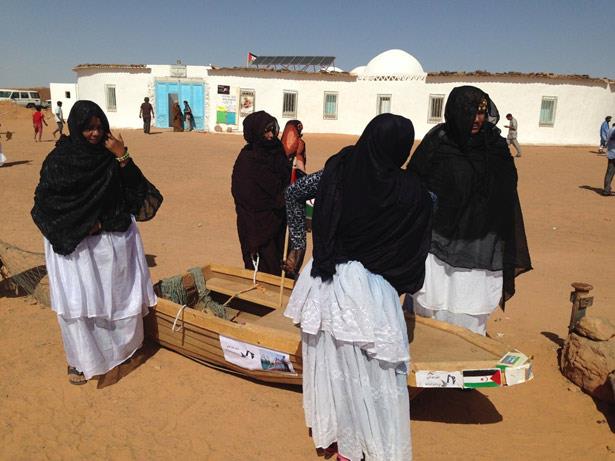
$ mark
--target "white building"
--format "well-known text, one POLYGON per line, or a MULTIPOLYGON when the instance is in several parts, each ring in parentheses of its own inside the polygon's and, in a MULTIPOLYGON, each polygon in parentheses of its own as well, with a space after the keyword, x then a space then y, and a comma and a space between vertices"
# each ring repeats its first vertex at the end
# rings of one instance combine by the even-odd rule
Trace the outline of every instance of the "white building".
MULTIPOLYGON (((144 97, 149 97, 155 109, 155 127, 169 127, 169 105, 175 101, 189 101, 199 130, 241 131, 243 117, 255 110, 264 110, 276 117, 282 127, 289 119, 301 119, 306 132, 360 134, 371 118, 382 112, 391 112, 408 117, 413 121, 418 139, 442 119, 447 96, 455 86, 470 85, 479 87, 489 94, 501 113, 500 125, 505 125, 505 113, 511 112, 519 122, 519 139, 522 144, 590 145, 597 144, 599 127, 607 114, 615 115, 615 80, 579 75, 538 74, 534 73, 444 72, 426 73, 416 58, 401 50, 389 50, 373 58, 367 65, 359 67, 348 73, 333 69, 329 72, 308 72, 269 70, 253 68, 218 68, 209 66, 84 64, 76 67, 77 81, 75 92, 79 99, 90 99, 100 104, 107 114, 112 127, 138 128, 142 125, 137 115, 144 97)), ((53 84, 51 89, 54 102, 59 97, 53 84)), ((58 86, 57 91, 67 91, 58 86)))

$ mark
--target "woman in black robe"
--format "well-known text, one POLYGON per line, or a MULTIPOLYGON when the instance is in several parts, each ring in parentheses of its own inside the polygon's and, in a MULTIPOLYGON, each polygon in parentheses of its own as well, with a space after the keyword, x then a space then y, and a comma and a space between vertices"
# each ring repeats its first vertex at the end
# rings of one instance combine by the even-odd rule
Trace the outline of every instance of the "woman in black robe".
POLYGON ((437 125, 426 135, 410 161, 408 171, 419 176, 430 191, 436 195, 431 247, 426 263, 426 276, 423 288, 414 297, 414 309, 418 314, 439 319, 465 327, 482 334, 486 334, 486 322, 490 313, 515 294, 515 276, 531 269, 531 265, 517 189, 517 171, 505 140, 496 126, 499 116, 496 106, 486 93, 475 87, 464 86, 453 89, 445 106, 445 123, 437 125))
POLYGON ((407 377, 410 356, 407 329, 399 298, 400 293, 417 291, 421 286, 430 239, 432 204, 429 194, 419 179, 401 169, 408 157, 414 140, 414 130, 411 120, 392 114, 381 114, 370 122, 355 145, 346 147, 328 160, 322 173, 312 175, 306 189, 311 189, 318 181, 313 222, 314 257, 301 272, 284 314, 302 327, 303 391, 305 417, 316 447, 338 453, 338 460, 409 460, 411 455, 407 377))
POLYGON ((162 195, 145 177, 129 155, 121 137, 112 136, 105 113, 94 102, 81 100, 72 107, 68 120, 70 136, 62 136, 43 163, 31 213, 33 220, 43 235, 52 307, 56 313, 62 334, 68 365, 69 381, 74 384, 82 384, 92 377, 103 374, 130 357, 141 346, 143 339, 143 317, 156 302, 139 232, 135 221, 146 221, 153 218, 162 202, 162 195))
POLYGON ((243 122, 244 138, 247 143, 238 155, 232 174, 232 194, 234 198, 237 217, 237 228, 245 267, 252 270, 257 262, 259 271, 277 275, 281 274, 280 266, 283 252, 286 221, 284 191, 290 180, 290 168, 281 143, 278 137, 279 128, 276 119, 264 111, 258 111, 245 118, 243 122))

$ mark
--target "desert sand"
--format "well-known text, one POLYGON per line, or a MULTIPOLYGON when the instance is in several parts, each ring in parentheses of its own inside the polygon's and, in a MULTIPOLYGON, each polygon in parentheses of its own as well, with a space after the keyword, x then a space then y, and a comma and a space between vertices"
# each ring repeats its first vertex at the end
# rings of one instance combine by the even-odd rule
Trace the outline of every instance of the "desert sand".
MULTIPOLYGON (((557 362, 559 344, 566 336, 570 310, 570 282, 583 281, 593 284, 595 301, 589 312, 615 320, 615 290, 613 260, 615 253, 615 197, 599 196, 606 163, 595 147, 525 147, 523 158, 515 160, 519 171, 519 187, 534 270, 517 278, 517 293, 503 312, 494 313, 489 325, 490 335, 533 356, 535 380, 523 385, 477 391, 426 390, 410 403, 414 460, 500 459, 505 460, 592 460, 615 459, 615 414, 582 392, 559 373, 557 362)), ((33 300, 0 291, 0 459, 22 460, 59 459, 168 460, 231 460, 318 459, 304 423, 301 389, 264 385, 198 364, 171 351, 147 343, 138 365, 114 384, 99 388, 94 380, 83 386, 71 386, 67 381, 62 343, 54 312, 33 300)), ((165 201, 154 221, 139 224, 154 281, 212 261, 237 266, 241 264, 230 185, 231 168, 244 139, 236 134, 175 133, 154 128, 149 136, 137 130, 120 130, 137 164, 164 195, 165 201)), ((51 135, 54 125, 51 113, 41 143, 33 142, 30 111, 0 104, 0 131, 15 131, 12 141, 2 141, 8 161, 0 170, 0 239, 31 251, 42 251, 42 239, 29 214, 42 160, 54 146, 51 135)), ((317 171, 328 157, 357 138, 350 136, 306 134, 309 171, 317 171)))

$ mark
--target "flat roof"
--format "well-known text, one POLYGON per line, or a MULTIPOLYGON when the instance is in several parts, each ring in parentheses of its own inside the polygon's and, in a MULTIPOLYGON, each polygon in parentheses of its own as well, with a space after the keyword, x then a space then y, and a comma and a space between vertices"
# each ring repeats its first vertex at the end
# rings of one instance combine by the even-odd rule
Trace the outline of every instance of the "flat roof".
POLYGON ((516 71, 498 72, 491 72, 483 70, 478 70, 474 71, 446 71, 428 72, 427 76, 430 77, 523 77, 539 79, 540 78, 556 80, 573 80, 596 81, 610 83, 614 83, 614 80, 604 77, 593 77, 586 74, 562 74, 543 72, 520 72, 516 71))

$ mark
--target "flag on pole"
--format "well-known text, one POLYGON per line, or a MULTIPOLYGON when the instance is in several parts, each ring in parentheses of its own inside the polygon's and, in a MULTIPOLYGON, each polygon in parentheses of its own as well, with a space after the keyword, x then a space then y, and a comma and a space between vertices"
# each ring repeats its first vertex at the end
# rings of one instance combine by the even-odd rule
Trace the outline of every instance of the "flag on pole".
POLYGON ((254 61, 256 60, 257 56, 249 52, 247 57, 247 61, 249 65, 250 64, 254 61))

